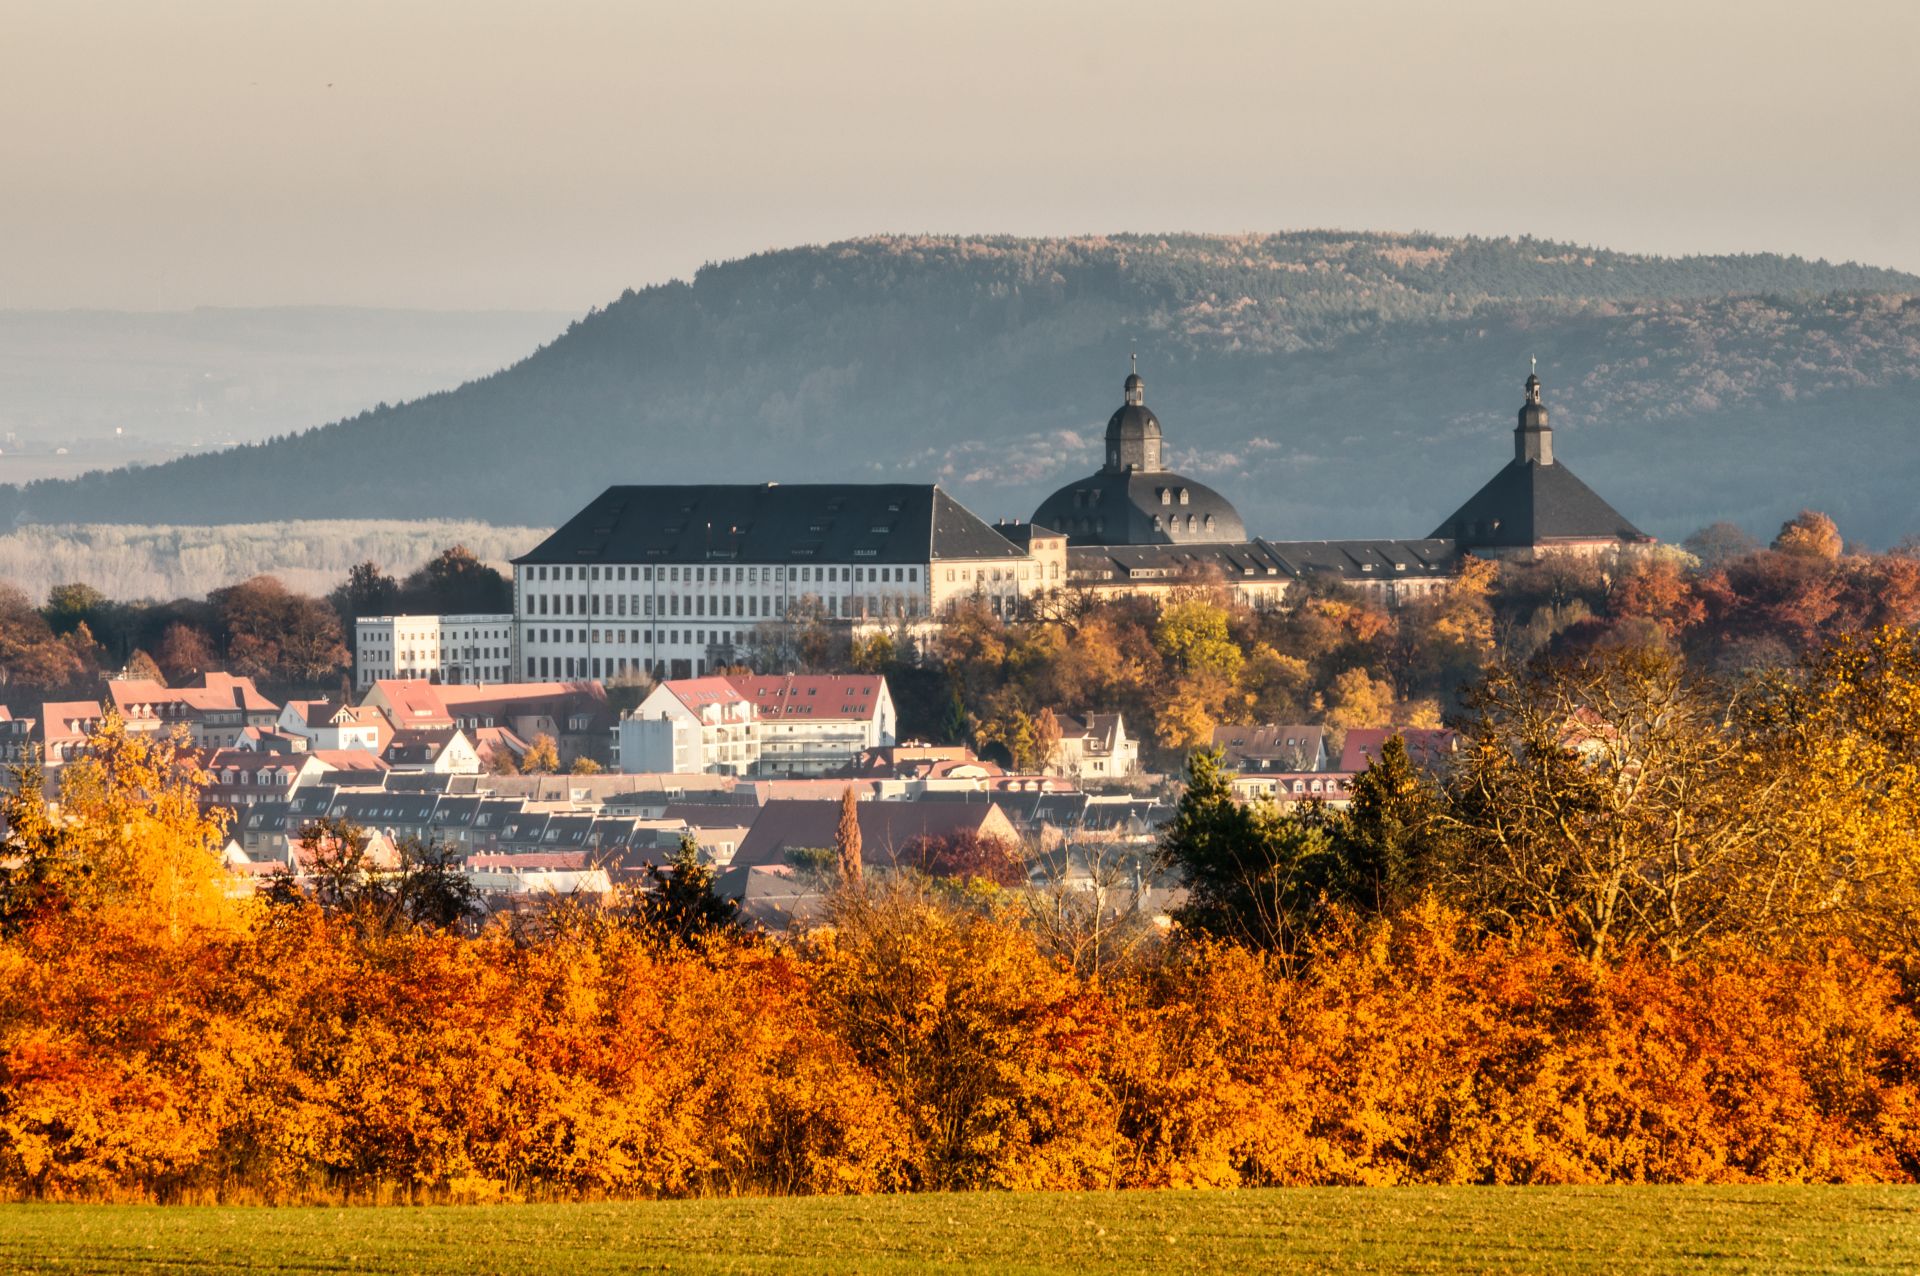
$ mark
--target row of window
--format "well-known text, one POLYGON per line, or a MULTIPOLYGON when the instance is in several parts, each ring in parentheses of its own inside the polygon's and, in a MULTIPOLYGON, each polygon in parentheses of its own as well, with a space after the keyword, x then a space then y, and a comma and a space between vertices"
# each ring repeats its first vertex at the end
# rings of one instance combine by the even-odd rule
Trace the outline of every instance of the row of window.
POLYGON ((523 581, 616 581, 653 582, 657 579, 663 582, 755 584, 781 582, 791 579, 800 582, 883 582, 916 583, 920 580, 918 567, 842 567, 702 566, 581 566, 562 566, 523 567, 523 581))

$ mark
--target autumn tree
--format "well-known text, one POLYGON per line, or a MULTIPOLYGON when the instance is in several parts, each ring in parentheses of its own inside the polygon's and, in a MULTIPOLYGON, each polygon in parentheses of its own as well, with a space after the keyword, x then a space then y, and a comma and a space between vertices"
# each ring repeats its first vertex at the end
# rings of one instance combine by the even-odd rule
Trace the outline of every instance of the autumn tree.
POLYGON ((53 632, 43 615, 17 587, 0 583, 0 678, 9 684, 39 687, 65 687, 78 680, 84 671, 83 662, 72 647, 53 632))
POLYGON ((107 713, 89 739, 87 748, 61 768, 57 814, 50 808, 39 772, 29 769, 17 774, 15 791, 4 798, 6 860, 0 867, 0 917, 14 924, 35 913, 84 911, 108 926, 180 940, 203 928, 232 926, 240 916, 219 857, 224 844, 225 814, 201 810, 200 793, 207 779, 171 739, 128 731, 117 714, 107 713))
POLYGON ((339 615, 349 646, 357 646, 357 620, 363 617, 391 615, 398 611, 399 584, 371 560, 367 560, 350 567, 346 580, 328 594, 327 601, 339 615))
POLYGON ((262 576, 208 594, 227 632, 227 657, 234 673, 282 682, 311 683, 327 678, 351 660, 342 642, 340 620, 331 607, 313 598, 291 592, 274 577, 262 576))
POLYGON ((1061 727, 1055 711, 1050 707, 1045 707, 1034 717, 1032 729, 1032 745, 1035 771, 1048 772, 1055 763, 1062 736, 1061 727))
POLYGON ((594 775, 601 774, 604 770, 600 763, 584 754, 575 758, 568 768, 568 773, 574 775, 594 775))
POLYGON ((1389 725, 1394 703, 1394 690, 1391 684, 1358 667, 1343 671, 1334 678, 1327 694, 1323 721, 1330 735, 1329 750, 1337 749, 1348 730, 1389 725))
POLYGON ((215 662, 213 650, 205 635, 198 629, 185 623, 176 621, 167 626, 157 657, 157 662, 167 681, 174 684, 187 681, 212 668, 215 662))
POLYGON ((109 601, 100 591, 85 583, 68 583, 53 586, 49 593, 44 615, 55 634, 67 634, 83 623, 97 629, 109 601))
POLYGON ((127 661, 125 668, 129 677, 151 680, 165 685, 165 676, 158 664, 146 651, 136 649, 127 661))
POLYGON ((1722 521, 1703 527, 1686 538, 1682 543, 1682 548, 1697 558, 1703 569, 1711 571, 1761 550, 1760 543, 1736 524, 1722 521))
POLYGON ((538 733, 519 760, 519 770, 528 775, 557 773, 561 767, 556 742, 550 734, 538 733))
POLYGON ((909 839, 895 856, 896 864, 913 868, 930 876, 963 879, 977 879, 1005 887, 1021 885, 1027 879, 1018 847, 1001 839, 982 835, 973 829, 961 829, 949 833, 920 835, 909 839))
POLYGON ((858 796, 854 787, 850 785, 843 790, 835 840, 839 881, 856 892, 861 888, 863 877, 862 842, 859 818, 858 796))
POLYGON ((511 585, 500 572, 480 560, 464 545, 455 545, 443 551, 408 576, 398 589, 397 602, 410 612, 433 614, 486 614, 509 612, 512 608, 511 585))
POLYGON ((1829 561, 1839 558, 1845 545, 1834 521, 1823 512, 1804 510, 1784 524, 1772 547, 1776 552, 1829 561))
POLYGON ((1743 742, 1732 728, 1715 688, 1689 673, 1677 657, 1660 648, 1603 651, 1577 663, 1537 660, 1524 669, 1499 668, 1470 692, 1461 726, 1465 742, 1449 772, 1448 824, 1458 843, 1449 874, 1452 888, 1489 918, 1508 923, 1539 917, 1567 927, 1591 960, 1639 942, 1656 944, 1676 958, 1710 938, 1743 933, 1751 907, 1773 884, 1779 847, 1768 835, 1778 777, 1742 775, 1743 742))

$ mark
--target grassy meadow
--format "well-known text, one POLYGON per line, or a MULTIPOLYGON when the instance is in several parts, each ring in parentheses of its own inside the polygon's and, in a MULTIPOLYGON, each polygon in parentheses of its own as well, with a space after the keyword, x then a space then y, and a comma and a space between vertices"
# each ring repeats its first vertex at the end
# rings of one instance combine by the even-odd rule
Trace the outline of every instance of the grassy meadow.
POLYGON ((1210 1193, 974 1194, 835 1198, 778 1198, 574 1205, 298 1208, 15 1205, 0 1207, 0 1271, 247 1272, 270 1270, 525 1273, 689 1272, 907 1273, 927 1270, 1037 1273, 1142 1272, 1321 1271, 1631 1273, 1911 1272, 1920 1266, 1920 1189, 1807 1187, 1675 1188, 1501 1188, 1289 1189, 1210 1193))

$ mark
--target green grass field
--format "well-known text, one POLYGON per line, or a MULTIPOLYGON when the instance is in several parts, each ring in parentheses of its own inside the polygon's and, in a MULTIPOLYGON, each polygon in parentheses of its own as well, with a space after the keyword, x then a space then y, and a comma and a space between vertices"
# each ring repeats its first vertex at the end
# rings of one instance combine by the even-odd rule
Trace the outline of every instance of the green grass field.
POLYGON ((621 1204, 328 1209, 14 1205, 0 1208, 0 1270, 100 1272, 379 1271, 432 1273, 671 1272, 914 1272, 927 1270, 1048 1273, 1289 1271, 1540 1272, 1912 1272, 1920 1269, 1920 1189, 1771 1188, 1441 1189, 1408 1188, 1116 1194, 987 1194, 838 1199, 750 1199, 621 1204))

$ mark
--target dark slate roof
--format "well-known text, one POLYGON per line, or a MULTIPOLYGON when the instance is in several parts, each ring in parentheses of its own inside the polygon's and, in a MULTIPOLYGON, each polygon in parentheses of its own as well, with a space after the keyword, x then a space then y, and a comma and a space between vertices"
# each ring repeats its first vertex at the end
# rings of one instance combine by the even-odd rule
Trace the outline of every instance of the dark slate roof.
POLYGON ((1559 462, 1545 465, 1515 458, 1434 531, 1434 536, 1452 537, 1464 550, 1479 547, 1524 547, 1559 541, 1614 540, 1638 544, 1651 540, 1559 462))
POLYGON ((1297 578, 1328 574, 1355 581, 1391 578, 1450 576, 1457 570, 1457 545, 1441 537, 1423 540, 1369 540, 1281 542, 1263 540, 1258 543, 1281 562, 1283 569, 1297 578))
POLYGON ((1234 506, 1215 490, 1188 477, 1166 470, 1102 471, 1062 486, 1038 507, 1031 522, 1066 533, 1070 545, 1129 545, 1190 544, 1245 541, 1245 525, 1234 506), (1179 518, 1182 530, 1173 533, 1165 524, 1171 518, 1179 518), (1196 531, 1183 530, 1188 517, 1196 519, 1196 531), (1162 519, 1162 527, 1154 527, 1155 517, 1162 519), (1186 492, 1187 503, 1181 504, 1180 493, 1186 492), (1204 526, 1210 516, 1214 527, 1204 526))
POLYGON ((1296 580, 1325 574, 1352 581, 1449 576, 1454 572, 1458 553, 1452 540, 1434 539, 1417 541, 1328 541, 1308 542, 1242 541, 1209 545, 1144 545, 1075 547, 1069 550, 1069 576, 1077 581, 1178 579, 1186 576, 1219 574, 1229 581, 1268 578, 1296 580))
POLYGON ((515 564, 744 562, 749 563, 924 563, 932 560, 1016 558, 1021 552, 935 485, 881 484, 789 485, 734 485, 618 486, 610 488, 515 564))

